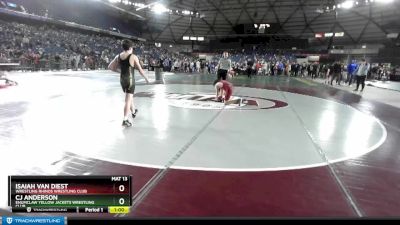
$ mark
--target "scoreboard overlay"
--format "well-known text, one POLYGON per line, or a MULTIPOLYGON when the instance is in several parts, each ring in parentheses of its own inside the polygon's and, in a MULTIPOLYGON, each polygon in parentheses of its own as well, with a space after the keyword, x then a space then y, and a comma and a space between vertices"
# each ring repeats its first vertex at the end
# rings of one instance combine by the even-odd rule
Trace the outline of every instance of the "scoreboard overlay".
POLYGON ((12 212, 29 213, 124 213, 129 213, 129 208, 132 204, 132 178, 128 175, 116 176, 8 176, 9 190, 8 206, 12 208, 12 212))

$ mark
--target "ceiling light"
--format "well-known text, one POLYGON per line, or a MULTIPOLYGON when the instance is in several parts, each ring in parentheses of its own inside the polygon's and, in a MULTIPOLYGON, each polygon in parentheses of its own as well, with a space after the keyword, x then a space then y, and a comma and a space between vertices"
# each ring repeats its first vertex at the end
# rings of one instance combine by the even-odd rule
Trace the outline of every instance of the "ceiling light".
POLYGON ((159 14, 169 11, 169 9, 167 9, 164 5, 157 3, 152 7, 152 11, 156 13, 157 14, 159 14))
POLYGON ((337 34, 336 32, 334 36, 337 37, 343 37, 344 36, 344 32, 337 32, 337 34))
POLYGON ((343 1, 342 6, 343 8, 348 9, 352 8, 354 5, 354 1, 348 0, 344 2, 343 1))
POLYGON ((315 36, 315 38, 322 38, 323 37, 323 33, 316 33, 315 36))
POLYGON ((325 33, 325 37, 331 37, 335 34, 332 33, 325 33))

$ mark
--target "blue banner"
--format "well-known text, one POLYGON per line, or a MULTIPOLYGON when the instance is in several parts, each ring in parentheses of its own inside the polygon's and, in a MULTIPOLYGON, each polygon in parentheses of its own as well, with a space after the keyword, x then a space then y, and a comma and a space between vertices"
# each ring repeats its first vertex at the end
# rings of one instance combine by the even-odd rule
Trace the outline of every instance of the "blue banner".
POLYGON ((64 225, 65 223, 65 218, 63 217, 18 217, 10 216, 8 217, 2 217, 2 225, 30 225, 45 224, 60 225, 64 225))

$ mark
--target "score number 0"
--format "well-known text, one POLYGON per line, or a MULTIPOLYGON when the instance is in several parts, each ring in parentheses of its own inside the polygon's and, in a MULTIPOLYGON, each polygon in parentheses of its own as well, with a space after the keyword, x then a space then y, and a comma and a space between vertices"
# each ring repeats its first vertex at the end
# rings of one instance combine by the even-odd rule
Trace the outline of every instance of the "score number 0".
MULTIPOLYGON (((118 188, 119 192, 124 192, 125 190, 125 186, 124 185, 120 185, 118 188)), ((119 204, 122 205, 124 205, 125 201, 124 198, 120 198, 119 200, 119 204)))

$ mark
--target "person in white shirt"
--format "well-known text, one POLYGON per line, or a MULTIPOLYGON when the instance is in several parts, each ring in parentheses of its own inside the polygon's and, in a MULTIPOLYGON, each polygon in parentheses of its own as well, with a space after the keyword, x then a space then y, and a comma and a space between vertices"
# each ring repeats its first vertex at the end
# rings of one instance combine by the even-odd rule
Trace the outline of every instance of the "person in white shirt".
POLYGON ((263 63, 262 72, 263 75, 268 75, 269 73, 269 67, 270 67, 269 63, 264 61, 263 63))
POLYGON ((197 61, 196 64, 196 69, 199 74, 200 70, 201 65, 200 61, 197 61))
POLYGON ((227 51, 224 51, 222 56, 224 56, 219 60, 218 65, 218 75, 217 79, 220 80, 226 80, 227 76, 230 71, 232 67, 232 63, 230 59, 229 58, 228 59, 229 55, 227 51))
POLYGON ((176 60, 174 64, 174 72, 178 72, 179 70, 180 64, 179 60, 176 60))
POLYGON ((363 91, 365 86, 365 81, 367 76, 370 69, 370 64, 365 61, 367 60, 363 59, 360 65, 358 67, 355 74, 356 74, 357 84, 356 89, 352 90, 357 92, 360 85, 361 83, 362 87, 361 91, 363 91))

